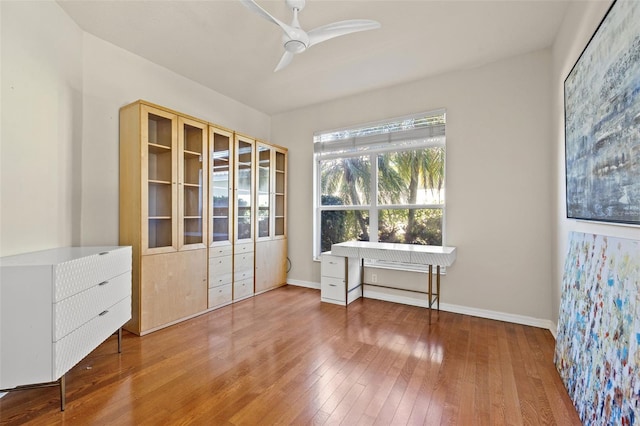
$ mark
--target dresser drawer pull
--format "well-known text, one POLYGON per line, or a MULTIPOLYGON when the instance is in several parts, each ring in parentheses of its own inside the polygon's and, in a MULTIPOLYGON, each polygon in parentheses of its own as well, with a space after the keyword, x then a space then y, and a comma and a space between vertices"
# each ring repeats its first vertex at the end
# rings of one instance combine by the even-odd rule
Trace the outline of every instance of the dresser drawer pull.
POLYGON ((329 284, 329 286, 334 287, 336 287, 336 284, 329 284))
POLYGON ((104 281, 98 284, 99 286, 103 286, 109 283, 109 281, 104 281))
POLYGON ((100 252, 99 254, 100 256, 105 255, 110 253, 107 251, 105 252, 100 252))
POLYGON ((103 316, 107 314, 109 311, 107 310, 102 311, 99 315, 99 316, 103 316))

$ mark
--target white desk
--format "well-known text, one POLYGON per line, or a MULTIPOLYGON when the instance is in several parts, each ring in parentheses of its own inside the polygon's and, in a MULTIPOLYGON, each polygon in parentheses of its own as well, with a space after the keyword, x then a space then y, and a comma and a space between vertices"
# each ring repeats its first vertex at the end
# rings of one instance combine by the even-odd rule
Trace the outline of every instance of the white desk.
MULTIPOLYGON (((431 324, 431 316, 432 306, 435 301, 439 312, 440 292, 440 275, 441 267, 450 267, 456 259, 456 247, 415 245, 390 243, 355 241, 350 241, 332 245, 331 251, 333 255, 361 259, 362 269, 364 265, 363 260, 367 259, 415 264, 428 265, 428 287, 427 291, 428 297, 429 320, 431 324), (433 292, 433 266, 436 266, 436 293, 433 292)), ((363 270, 360 277, 364 277, 363 270)), ((364 283, 361 279, 360 286, 364 283)))

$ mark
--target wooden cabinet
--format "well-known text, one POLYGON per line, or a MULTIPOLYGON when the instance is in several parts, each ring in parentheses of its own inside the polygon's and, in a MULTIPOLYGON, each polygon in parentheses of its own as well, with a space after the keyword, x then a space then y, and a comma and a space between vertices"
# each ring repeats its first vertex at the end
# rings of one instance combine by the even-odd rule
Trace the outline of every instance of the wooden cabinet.
POLYGON ((234 151, 234 226, 233 273, 233 300, 241 300, 254 294, 254 272, 255 268, 254 259, 255 214, 255 151, 256 144, 255 140, 236 133, 234 151))
POLYGON ((145 101, 138 101, 120 109, 120 243, 133 246, 132 318, 125 328, 141 335, 207 311, 276 287, 286 283, 287 250, 286 219, 286 182, 287 150, 145 101))
POLYGON ((133 299, 132 318, 126 328, 134 333, 142 334, 202 312, 207 306, 207 283, 208 211, 207 207, 208 181, 208 123, 144 102, 140 101, 122 108, 120 112, 120 243, 133 246, 133 299))
POLYGON ((255 248, 255 292, 259 293, 286 284, 287 264, 286 209, 286 150, 266 143, 258 142, 256 152, 256 180, 257 232, 255 248))
POLYGON ((210 218, 208 276, 208 307, 212 309, 232 302, 233 265, 234 197, 234 184, 233 180, 235 163, 234 132, 210 125, 209 136, 209 202, 210 218))
MULTIPOLYGON (((0 258, 0 388, 10 388, 59 380, 75 365, 127 322, 131 317, 131 247, 66 247, 0 258)), ((61 406, 64 410, 64 388, 61 392, 62 401, 61 406)))

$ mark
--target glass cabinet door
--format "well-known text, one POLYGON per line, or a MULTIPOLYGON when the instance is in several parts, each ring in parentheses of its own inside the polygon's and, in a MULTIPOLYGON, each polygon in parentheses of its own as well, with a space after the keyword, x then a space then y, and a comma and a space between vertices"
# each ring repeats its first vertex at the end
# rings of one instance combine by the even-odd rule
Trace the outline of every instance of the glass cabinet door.
POLYGON ((177 174, 176 167, 177 135, 177 116, 148 106, 142 106, 141 124, 142 136, 142 174, 143 182, 142 207, 143 211, 142 220, 142 246, 143 254, 159 253, 177 250, 177 240, 176 213, 177 201, 174 188, 177 174))
POLYGON ((257 171, 256 175, 257 181, 257 194, 256 198, 257 206, 257 239, 271 237, 271 196, 272 192, 271 187, 272 182, 271 173, 271 151, 270 147, 258 143, 257 150, 257 171))
POLYGON ((207 183, 204 178, 207 167, 207 124, 186 118, 180 117, 178 135, 180 154, 180 165, 178 186, 179 198, 180 225, 179 230, 179 249, 189 249, 204 248, 206 243, 206 203, 205 198, 207 183))
POLYGON ((275 194, 274 199, 275 207, 275 211, 274 215, 275 223, 274 235, 282 237, 286 236, 286 182, 287 158, 286 153, 278 150, 275 150, 275 188, 274 190, 275 194))
POLYGON ((233 138, 232 133, 219 129, 211 127, 210 134, 210 199, 209 203, 211 212, 210 217, 210 235, 209 244, 213 245, 225 243, 231 243, 232 229, 232 219, 233 219, 231 206, 233 185, 232 179, 233 167, 233 138))
POLYGON ((235 154, 235 170, 236 194, 235 213, 236 219, 235 240, 240 242, 253 240, 253 204, 252 200, 254 195, 253 172, 254 144, 253 140, 236 135, 235 154))

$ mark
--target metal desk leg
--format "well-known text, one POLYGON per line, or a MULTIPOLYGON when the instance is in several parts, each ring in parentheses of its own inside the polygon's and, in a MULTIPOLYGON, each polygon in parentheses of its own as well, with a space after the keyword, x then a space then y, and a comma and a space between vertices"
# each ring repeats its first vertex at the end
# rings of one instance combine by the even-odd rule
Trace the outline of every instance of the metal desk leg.
POLYGON ((432 297, 433 293, 432 284, 432 265, 428 265, 428 298, 429 320, 429 324, 431 324, 432 304, 432 297))
POLYGON ((121 353, 122 339, 122 328, 121 326, 118 330, 118 353, 121 353))
POLYGON ((59 378, 60 391, 61 411, 65 411, 66 397, 65 399, 66 391, 66 386, 65 375, 62 375, 60 379, 59 378))
POLYGON ((437 270, 437 285, 436 283, 437 291, 437 310, 439 314, 440 291, 440 275, 441 277, 440 270, 440 265, 437 265, 436 272, 437 270))

